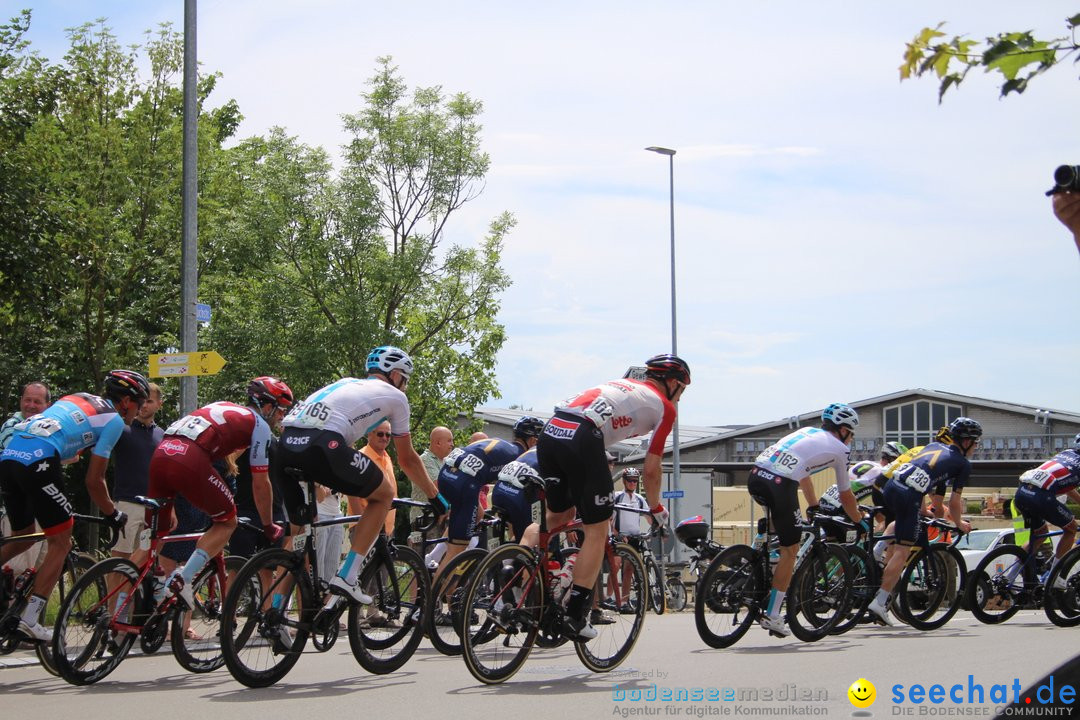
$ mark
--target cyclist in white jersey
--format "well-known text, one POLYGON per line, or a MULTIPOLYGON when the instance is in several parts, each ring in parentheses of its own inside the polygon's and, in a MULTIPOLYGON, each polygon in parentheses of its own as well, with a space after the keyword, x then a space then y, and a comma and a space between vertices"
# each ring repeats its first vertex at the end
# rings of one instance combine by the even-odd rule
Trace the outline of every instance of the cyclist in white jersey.
POLYGON ((823 411, 821 428, 803 428, 786 436, 762 452, 756 459, 747 484, 748 490, 755 501, 771 509, 771 520, 780 542, 780 558, 774 569, 772 587, 766 610, 759 623, 772 634, 784 637, 790 632, 780 616, 780 610, 792 576, 801 533, 797 526, 802 521, 797 494, 800 487, 809 507, 817 507, 818 501, 810 476, 827 468, 832 468, 837 479, 840 503, 848 516, 864 533, 870 531, 870 521, 862 517, 848 480, 847 465, 850 443, 858 423, 858 414, 849 406, 834 402, 823 411))
POLYGON ((436 515, 446 514, 447 504, 427 475, 422 462, 411 443, 409 402, 404 392, 414 365, 406 352, 391 346, 382 346, 372 350, 367 359, 368 378, 344 378, 316 392, 294 406, 284 421, 275 470, 282 474, 279 478, 291 522, 298 527, 312 521, 314 502, 304 498, 299 483, 282 471, 286 468, 301 469, 306 477, 347 495, 366 498, 368 504, 353 533, 351 549, 331 583, 331 590, 365 604, 372 599, 360 590, 357 581, 362 562, 383 527, 395 493, 393 484, 369 458, 352 447, 354 443, 384 421, 389 421, 399 464, 411 482, 425 492, 436 515))

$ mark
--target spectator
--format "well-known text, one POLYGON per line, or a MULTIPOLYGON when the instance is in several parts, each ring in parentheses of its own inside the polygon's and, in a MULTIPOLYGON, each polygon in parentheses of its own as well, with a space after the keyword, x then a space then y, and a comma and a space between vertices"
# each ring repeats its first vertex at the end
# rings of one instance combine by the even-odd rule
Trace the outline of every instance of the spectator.
POLYGON ((162 403, 161 388, 155 383, 149 383, 150 392, 148 398, 139 409, 131 424, 125 427, 114 448, 114 483, 113 494, 117 507, 127 515, 127 524, 112 551, 114 557, 130 558, 137 546, 139 535, 146 526, 144 506, 135 502, 135 496, 146 495, 149 479, 149 463, 153 452, 163 439, 163 430, 154 423, 155 416, 162 403))
POLYGON ((472 434, 469 439, 468 444, 471 444, 480 440, 487 439, 488 435, 481 431, 477 431, 472 434))
MULTIPOLYGON (((420 456, 429 479, 436 484, 443 463, 448 454, 453 450, 453 434, 446 426, 436 426, 430 433, 430 445, 420 456)), ((426 502, 427 498, 422 489, 412 483, 411 498, 416 501, 426 502)), ((426 549, 420 547, 421 541, 420 532, 415 532, 410 537, 410 543, 419 553, 424 554, 426 549)), ((446 524, 446 516, 442 516, 434 535, 439 536, 444 533, 446 524)), ((414 520, 423 513, 423 508, 412 508, 410 512, 410 520, 414 520)))
MULTIPOLYGON (((381 469, 394 491, 394 497, 397 497, 397 481, 392 459, 386 450, 390 442, 391 436, 391 423, 386 419, 367 434, 367 445, 359 451, 372 460, 381 469)), ((351 514, 362 514, 367 504, 366 500, 360 497, 350 496, 349 501, 349 510, 351 514)), ((392 507, 387 515, 384 527, 387 535, 393 536, 396 518, 396 511, 392 507)))
MULTIPOLYGON (((20 397, 20 410, 14 413, 0 428, 0 453, 5 448, 17 425, 28 418, 45 410, 52 403, 48 387, 43 382, 30 382, 23 387, 20 397)), ((6 564, 16 576, 28 568, 40 564, 40 558, 44 553, 46 547, 42 543, 39 548, 32 548, 10 559, 6 564), (39 558, 37 563, 34 558, 39 558)), ((0 520, 0 536, 11 536, 12 530, 8 516, 5 512, 0 520)), ((33 531, 40 531, 40 526, 35 522, 33 531)), ((0 510, 4 506, 0 500, 0 510)))
MULTIPOLYGON (((623 491, 614 496, 614 504, 635 507, 645 511, 649 509, 645 497, 637 492, 641 473, 637 468, 629 467, 622 470, 623 491)), ((613 531, 617 536, 642 535, 641 521, 642 515, 629 510, 616 509, 612 519, 613 531)), ((609 590, 613 590, 616 578, 620 576, 621 560, 615 556, 612 571, 609 576, 609 590)), ((629 598, 631 577, 629 573, 622 573, 622 597, 629 598)), ((625 601, 623 607, 617 609, 626 612, 632 612, 632 607, 625 601)), ((651 515, 644 515, 651 521, 651 515)), ((614 606, 604 606, 614 610, 614 606)))
MULTIPOLYGON (((316 548, 319 577, 329 583, 341 562, 344 533, 344 527, 341 523, 318 528, 316 535, 316 548)), ((341 496, 339 492, 321 484, 316 484, 317 521, 325 521, 342 517, 341 496)))

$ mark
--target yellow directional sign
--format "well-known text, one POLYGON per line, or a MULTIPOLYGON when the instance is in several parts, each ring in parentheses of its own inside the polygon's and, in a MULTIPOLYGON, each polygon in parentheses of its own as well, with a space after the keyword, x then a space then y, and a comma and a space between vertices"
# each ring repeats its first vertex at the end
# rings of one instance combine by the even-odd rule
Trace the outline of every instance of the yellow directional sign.
POLYGON ((172 377, 209 375, 219 373, 226 363, 225 359, 215 351, 201 351, 188 353, 154 354, 149 356, 150 377, 172 377))

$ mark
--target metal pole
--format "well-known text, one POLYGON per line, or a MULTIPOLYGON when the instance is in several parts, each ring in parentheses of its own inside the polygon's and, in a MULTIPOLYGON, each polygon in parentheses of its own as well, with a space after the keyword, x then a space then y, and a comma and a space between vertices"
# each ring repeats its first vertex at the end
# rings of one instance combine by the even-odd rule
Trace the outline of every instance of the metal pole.
MULTIPOLYGON (((183 133, 182 190, 182 260, 181 319, 180 336, 181 352, 192 353, 197 352, 197 331, 196 314, 197 292, 197 141, 198 116, 197 87, 196 0, 185 0, 184 9, 183 133)), ((197 406, 197 377, 187 376, 180 379, 180 410, 182 415, 192 412, 197 406)))

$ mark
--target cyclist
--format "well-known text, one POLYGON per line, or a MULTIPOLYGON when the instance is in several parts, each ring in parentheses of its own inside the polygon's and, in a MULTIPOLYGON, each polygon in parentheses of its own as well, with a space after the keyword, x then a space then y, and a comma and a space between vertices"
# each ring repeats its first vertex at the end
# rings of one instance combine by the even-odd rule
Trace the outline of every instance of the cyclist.
POLYGON ((439 474, 438 487, 450 504, 447 548, 440 562, 436 577, 449 562, 466 548, 475 531, 480 490, 487 484, 496 482, 503 466, 517 458, 534 447, 545 423, 536 417, 524 416, 513 425, 513 442, 497 439, 484 439, 467 445, 462 452, 449 456, 439 474))
MULTIPOLYGON (((312 479, 334 490, 367 499, 367 509, 353 531, 350 549, 330 584, 331 591, 364 604, 371 604, 371 597, 362 592, 357 582, 363 559, 378 537, 394 498, 393 483, 367 456, 353 448, 354 443, 384 421, 389 420, 399 464, 413 484, 423 488, 436 515, 446 514, 447 504, 427 475, 422 462, 411 443, 409 402, 404 392, 413 371, 413 362, 403 350, 392 346, 380 346, 370 351, 366 361, 367 377, 363 379, 346 377, 317 391, 295 405, 284 421, 275 472, 294 467, 312 479)), ((307 500, 299 482, 291 477, 282 475, 280 481, 290 522, 299 526, 313 521, 314 498, 307 500)))
POLYGON ((652 433, 644 463, 645 493, 654 519, 664 525, 669 513, 660 502, 661 464, 665 443, 677 415, 677 404, 691 378, 688 364, 674 354, 660 354, 646 361, 645 380, 623 379, 611 381, 589 389, 569 399, 555 408, 555 414, 545 425, 537 446, 540 476, 557 477, 562 481, 548 489, 548 526, 552 528, 573 521, 576 509, 584 524, 584 539, 577 557, 563 628, 564 634, 571 639, 586 642, 598 634, 586 616, 591 606, 593 587, 600 570, 612 512, 614 487, 606 456, 606 448, 630 437, 652 433))
MULTIPOLYGON (((882 469, 908 450, 905 445, 895 442, 888 442, 882 448, 880 464, 869 460, 856 462, 848 470, 847 476, 856 501, 860 503, 869 497, 874 505, 883 506, 883 499, 878 483, 882 476, 882 469)), ((837 516, 843 514, 843 508, 840 502, 840 490, 838 484, 833 483, 820 497, 817 511, 827 515, 837 516)), ((884 516, 880 512, 874 519, 884 527, 884 516)))
MULTIPOLYGON (((1065 494, 1074 502, 1080 503, 1080 493, 1077 489, 1080 480, 1080 433, 1074 438, 1074 447, 1064 450, 1039 466, 1023 473, 1013 500, 1014 507, 1022 513, 1027 526, 1032 529, 1032 534, 1045 534, 1049 522, 1063 529, 1058 543, 1051 570, 1072 547, 1077 533, 1077 521, 1066 505, 1058 500, 1056 496, 1065 494)), ((1066 588, 1066 578, 1060 576, 1055 583, 1055 588, 1062 589, 1066 588)), ((1024 547, 1031 552, 1031 540, 1024 547)))
POLYGON ((531 529, 538 536, 539 527, 532 522, 532 507, 536 499, 535 489, 531 486, 525 486, 519 478, 524 472, 534 476, 538 467, 537 451, 534 447, 520 455, 515 461, 506 464, 500 471, 491 496, 492 507, 501 512, 505 520, 510 526, 516 542, 526 544, 526 531, 531 529))
POLYGON ((888 609, 889 597, 917 539, 919 528, 919 515, 928 512, 923 510, 924 497, 929 493, 943 496, 948 486, 953 487, 948 509, 952 519, 962 532, 970 531, 970 524, 962 519, 963 504, 962 491, 970 476, 971 466, 969 458, 977 447, 982 431, 981 425, 971 418, 958 417, 938 433, 934 440, 894 470, 883 492, 886 506, 895 514, 895 542, 882 575, 881 587, 867 608, 883 625, 893 625, 888 609))
POLYGON ((776 636, 786 637, 790 632, 780 615, 780 610, 794 570, 797 550, 801 535, 798 525, 802 520, 797 496, 800 487, 809 509, 819 505, 810 477, 813 473, 831 467, 837 480, 839 502, 846 514, 864 532, 870 531, 870 521, 861 515, 848 479, 847 464, 850 443, 858 423, 858 413, 848 405, 833 402, 822 412, 820 428, 803 428, 791 433, 764 450, 756 459, 748 479, 747 488, 753 499, 771 510, 772 523, 780 544, 780 557, 775 566, 772 585, 766 611, 760 619, 760 625, 776 636))
POLYGON ((165 430, 164 438, 151 457, 148 496, 166 500, 160 515, 172 519, 174 499, 178 493, 210 517, 211 527, 197 540, 194 550, 183 566, 175 568, 166 586, 190 607, 194 607, 191 582, 210 560, 224 549, 237 525, 237 510, 233 494, 212 463, 218 460, 234 461, 238 453, 246 448, 251 475, 252 495, 262 523, 264 535, 269 542, 276 543, 283 535, 283 528, 273 523, 273 495, 268 473, 271 424, 278 424, 285 411, 293 403, 293 394, 285 383, 270 377, 259 377, 248 385, 250 405, 246 407, 230 402, 215 402, 196 410, 176 421, 165 430))
MULTIPOLYGON (((85 481, 91 498, 106 518, 107 523, 115 532, 126 525, 127 516, 114 505, 106 484, 105 470, 113 448, 125 425, 130 423, 149 394, 149 384, 141 374, 126 370, 113 370, 105 375, 103 396, 81 393, 64 396, 43 412, 30 418, 17 430, 0 457, 0 489, 16 535, 32 532, 35 518, 47 536, 46 553, 34 579, 33 594, 20 620, 19 630, 32 641, 45 642, 51 641, 52 631, 38 624, 38 617, 60 575, 65 557, 71 547, 72 505, 64 492, 61 465, 76 460, 83 449, 92 448, 85 481)), ((26 543, 7 543, 0 550, 0 565, 27 548, 26 543)))

